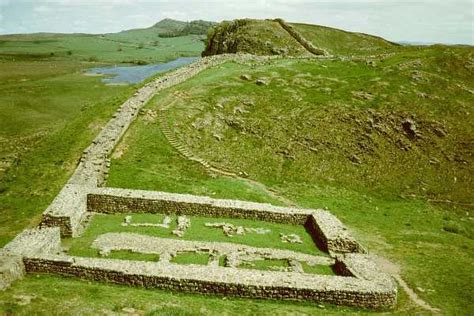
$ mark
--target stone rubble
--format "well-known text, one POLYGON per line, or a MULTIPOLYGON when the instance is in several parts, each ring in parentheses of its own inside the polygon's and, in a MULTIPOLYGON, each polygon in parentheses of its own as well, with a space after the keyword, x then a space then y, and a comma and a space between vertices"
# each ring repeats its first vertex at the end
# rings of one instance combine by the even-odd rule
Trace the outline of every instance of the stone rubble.
POLYGON ((124 227, 130 226, 133 227, 152 227, 169 228, 169 227, 171 223, 171 219, 169 216, 165 216, 162 222, 163 223, 132 223, 132 216, 130 215, 126 215, 128 216, 125 216, 124 220, 121 225, 124 227))
POLYGON ((220 222, 215 222, 211 223, 207 221, 204 225, 207 227, 221 228, 222 229, 224 234, 228 237, 232 237, 234 235, 244 235, 247 233, 249 233, 266 234, 271 232, 271 230, 262 228, 249 228, 241 226, 236 226, 230 223, 220 222))
POLYGON ((245 232, 250 232, 262 235, 270 233, 271 231, 270 229, 262 228, 249 228, 245 227, 245 232))
POLYGON ((227 256, 229 261, 226 266, 236 267, 243 261, 251 261, 268 259, 283 260, 294 260, 300 262, 305 262, 309 265, 332 265, 336 261, 332 258, 312 255, 289 250, 253 247, 240 244, 220 242, 209 242, 182 240, 149 236, 133 233, 105 233, 94 240, 91 247, 107 255, 112 251, 125 250, 137 253, 154 254, 158 254, 162 261, 162 254, 166 254, 174 257, 179 252, 202 252, 218 254, 220 256, 227 256))
POLYGON ((290 234, 286 235, 282 233, 280 233, 280 239, 285 243, 303 243, 300 236, 296 234, 290 234))
POLYGON ((190 227, 191 223, 190 219, 188 217, 184 216, 178 216, 177 221, 177 227, 171 232, 175 235, 179 237, 183 237, 187 229, 190 227))

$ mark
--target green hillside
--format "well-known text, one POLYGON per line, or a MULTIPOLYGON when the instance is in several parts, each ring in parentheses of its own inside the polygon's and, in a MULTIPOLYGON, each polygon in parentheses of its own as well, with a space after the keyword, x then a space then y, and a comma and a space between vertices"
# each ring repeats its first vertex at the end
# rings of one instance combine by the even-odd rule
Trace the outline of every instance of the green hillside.
MULTIPOLYGON (((209 55, 227 53, 245 52, 260 55, 275 55, 298 56, 310 54, 278 23, 278 20, 285 22, 281 19, 269 20, 240 19, 231 21, 225 21, 215 26, 208 34, 207 45, 203 55, 209 55)), ((392 52, 400 45, 389 42, 384 39, 375 36, 359 33, 349 32, 324 26, 305 24, 285 23, 291 27, 317 48, 327 51, 330 55, 366 55, 392 52)))
POLYGON ((316 25, 291 23, 295 28, 299 32, 308 40, 312 42, 315 46, 323 48, 333 55, 366 55, 377 54, 395 50, 399 45, 388 41, 382 38, 371 35, 346 31, 328 27, 316 25))

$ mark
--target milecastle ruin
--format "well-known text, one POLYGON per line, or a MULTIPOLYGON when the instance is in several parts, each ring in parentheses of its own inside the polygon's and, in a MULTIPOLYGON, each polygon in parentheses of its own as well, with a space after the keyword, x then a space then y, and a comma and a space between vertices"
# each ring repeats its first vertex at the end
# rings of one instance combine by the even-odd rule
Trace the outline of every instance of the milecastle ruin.
MULTIPOLYGON (((105 187, 110 162, 108 158, 144 104, 160 91, 184 81, 206 69, 228 61, 243 63, 257 63, 269 61, 270 57, 233 54, 207 57, 162 76, 144 86, 122 105, 84 153, 73 175, 44 213, 40 227, 25 230, 0 251, 0 289, 7 287, 26 273, 49 273, 78 277, 84 279, 143 287, 216 295, 318 302, 377 309, 394 307, 397 299, 397 285, 389 275, 381 272, 364 249, 351 235, 346 227, 328 211, 274 206, 267 204, 161 192, 123 189, 105 187), (304 226, 311 236, 314 242, 327 256, 320 256, 279 249, 252 247, 233 243, 178 240, 124 232, 101 234, 90 246, 105 256, 100 258, 72 256, 61 249, 61 237, 80 237, 87 227, 87 223, 94 214, 124 214, 124 225, 153 225, 167 228, 170 220, 165 218, 160 224, 134 223, 133 215, 138 213, 148 213, 178 216, 177 235, 186 233, 190 216, 203 216, 216 218, 216 222, 207 226, 225 230, 230 234, 253 233, 264 234, 265 230, 232 227, 224 223, 217 222, 227 218, 247 219, 304 226), (288 268, 277 271, 255 270, 238 268, 240 263, 268 259, 287 260, 290 264, 288 268), (173 263, 170 259, 182 252, 209 253, 208 265, 186 265, 173 263), (105 258, 109 253, 119 250, 159 255, 159 262, 141 261, 105 258), (304 264, 330 266, 336 275, 322 275, 305 273, 300 266, 304 264), (225 260, 224 266, 217 264, 224 256, 225 260)), ((282 235, 284 242, 299 242, 297 237, 282 235)))

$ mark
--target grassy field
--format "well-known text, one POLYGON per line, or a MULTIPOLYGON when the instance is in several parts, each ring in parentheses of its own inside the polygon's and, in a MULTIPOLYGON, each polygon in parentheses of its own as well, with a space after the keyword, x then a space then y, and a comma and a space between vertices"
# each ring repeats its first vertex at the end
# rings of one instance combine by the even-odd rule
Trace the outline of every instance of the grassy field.
POLYGON ((87 147, 118 106, 133 93, 134 88, 126 86, 106 86, 97 78, 83 76, 79 70, 83 65, 72 62, 59 62, 25 61, 7 62, 0 62, 0 136, 0 154, 2 171, 0 171, 0 242, 2 246, 23 229, 38 223, 42 212, 50 203, 74 169, 83 149, 87 147))
MULTIPOLYGON (((146 315, 265 315, 315 315, 322 314, 326 315, 345 314, 374 314, 373 312, 342 307, 335 307, 323 304, 297 303, 266 300, 239 299, 222 296, 213 296, 193 295, 173 292, 118 286, 79 280, 75 278, 58 277, 46 275, 31 275, 4 292, 0 293, 0 312, 9 315, 34 315, 38 314, 57 315, 91 315, 116 313, 120 314, 135 313, 146 315)), ((410 303, 402 292, 398 302, 403 305, 396 314, 403 315, 416 313, 417 309, 407 307, 410 303)))

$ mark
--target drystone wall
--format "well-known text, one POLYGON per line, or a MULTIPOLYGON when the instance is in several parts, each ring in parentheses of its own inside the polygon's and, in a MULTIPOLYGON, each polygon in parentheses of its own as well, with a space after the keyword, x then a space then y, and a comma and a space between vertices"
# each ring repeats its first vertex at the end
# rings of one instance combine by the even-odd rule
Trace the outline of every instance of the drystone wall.
POLYGON ((186 215, 204 216, 213 217, 227 217, 253 219, 281 223, 289 223, 299 225, 303 225, 306 221, 309 215, 315 212, 327 212, 323 210, 301 209, 275 206, 268 204, 235 200, 215 199, 209 197, 184 194, 177 194, 154 191, 136 190, 109 188, 97 188, 87 195, 87 210, 93 212, 110 214, 115 213, 156 213, 186 215))
POLYGON ((274 21, 278 22, 283 29, 284 29, 294 38, 307 50, 311 53, 315 55, 328 55, 328 53, 324 50, 320 48, 315 47, 311 42, 306 39, 291 25, 287 23, 283 20, 283 19, 279 18, 274 20, 274 21))
POLYGON ((38 228, 25 230, 17 236, 0 251, 0 290, 7 288, 12 282, 23 277, 25 271, 22 259, 27 256, 33 256, 44 253, 52 254, 60 252, 60 237, 59 228, 53 227, 54 228, 40 229, 38 228))
POLYGON ((44 272, 77 277, 85 279, 123 284, 148 288, 156 288, 205 294, 237 296, 247 298, 263 298, 317 302, 323 302, 368 308, 390 308, 396 303, 397 290, 393 283, 339 276, 325 276, 286 272, 257 271, 244 269, 162 263, 88 258, 48 255, 24 258, 25 270, 30 273, 44 272))
POLYGON ((320 248, 332 254, 343 253, 366 253, 365 249, 361 246, 349 232, 347 228, 334 216, 329 212, 319 212, 318 214, 309 216, 304 226, 312 233, 313 238, 320 248))
POLYGON ((335 259, 327 257, 312 255, 289 250, 269 248, 253 247, 235 243, 194 241, 155 237, 148 236, 134 233, 107 233, 99 236, 92 244, 91 248, 97 249, 101 255, 108 255, 111 251, 125 250, 135 253, 158 254, 161 261, 166 260, 181 252, 197 252, 213 254, 217 256, 233 256, 232 266, 236 266, 240 262, 247 258, 253 258, 256 260, 264 259, 289 260, 294 260, 307 263, 312 266, 317 265, 331 265, 335 264, 335 259))

